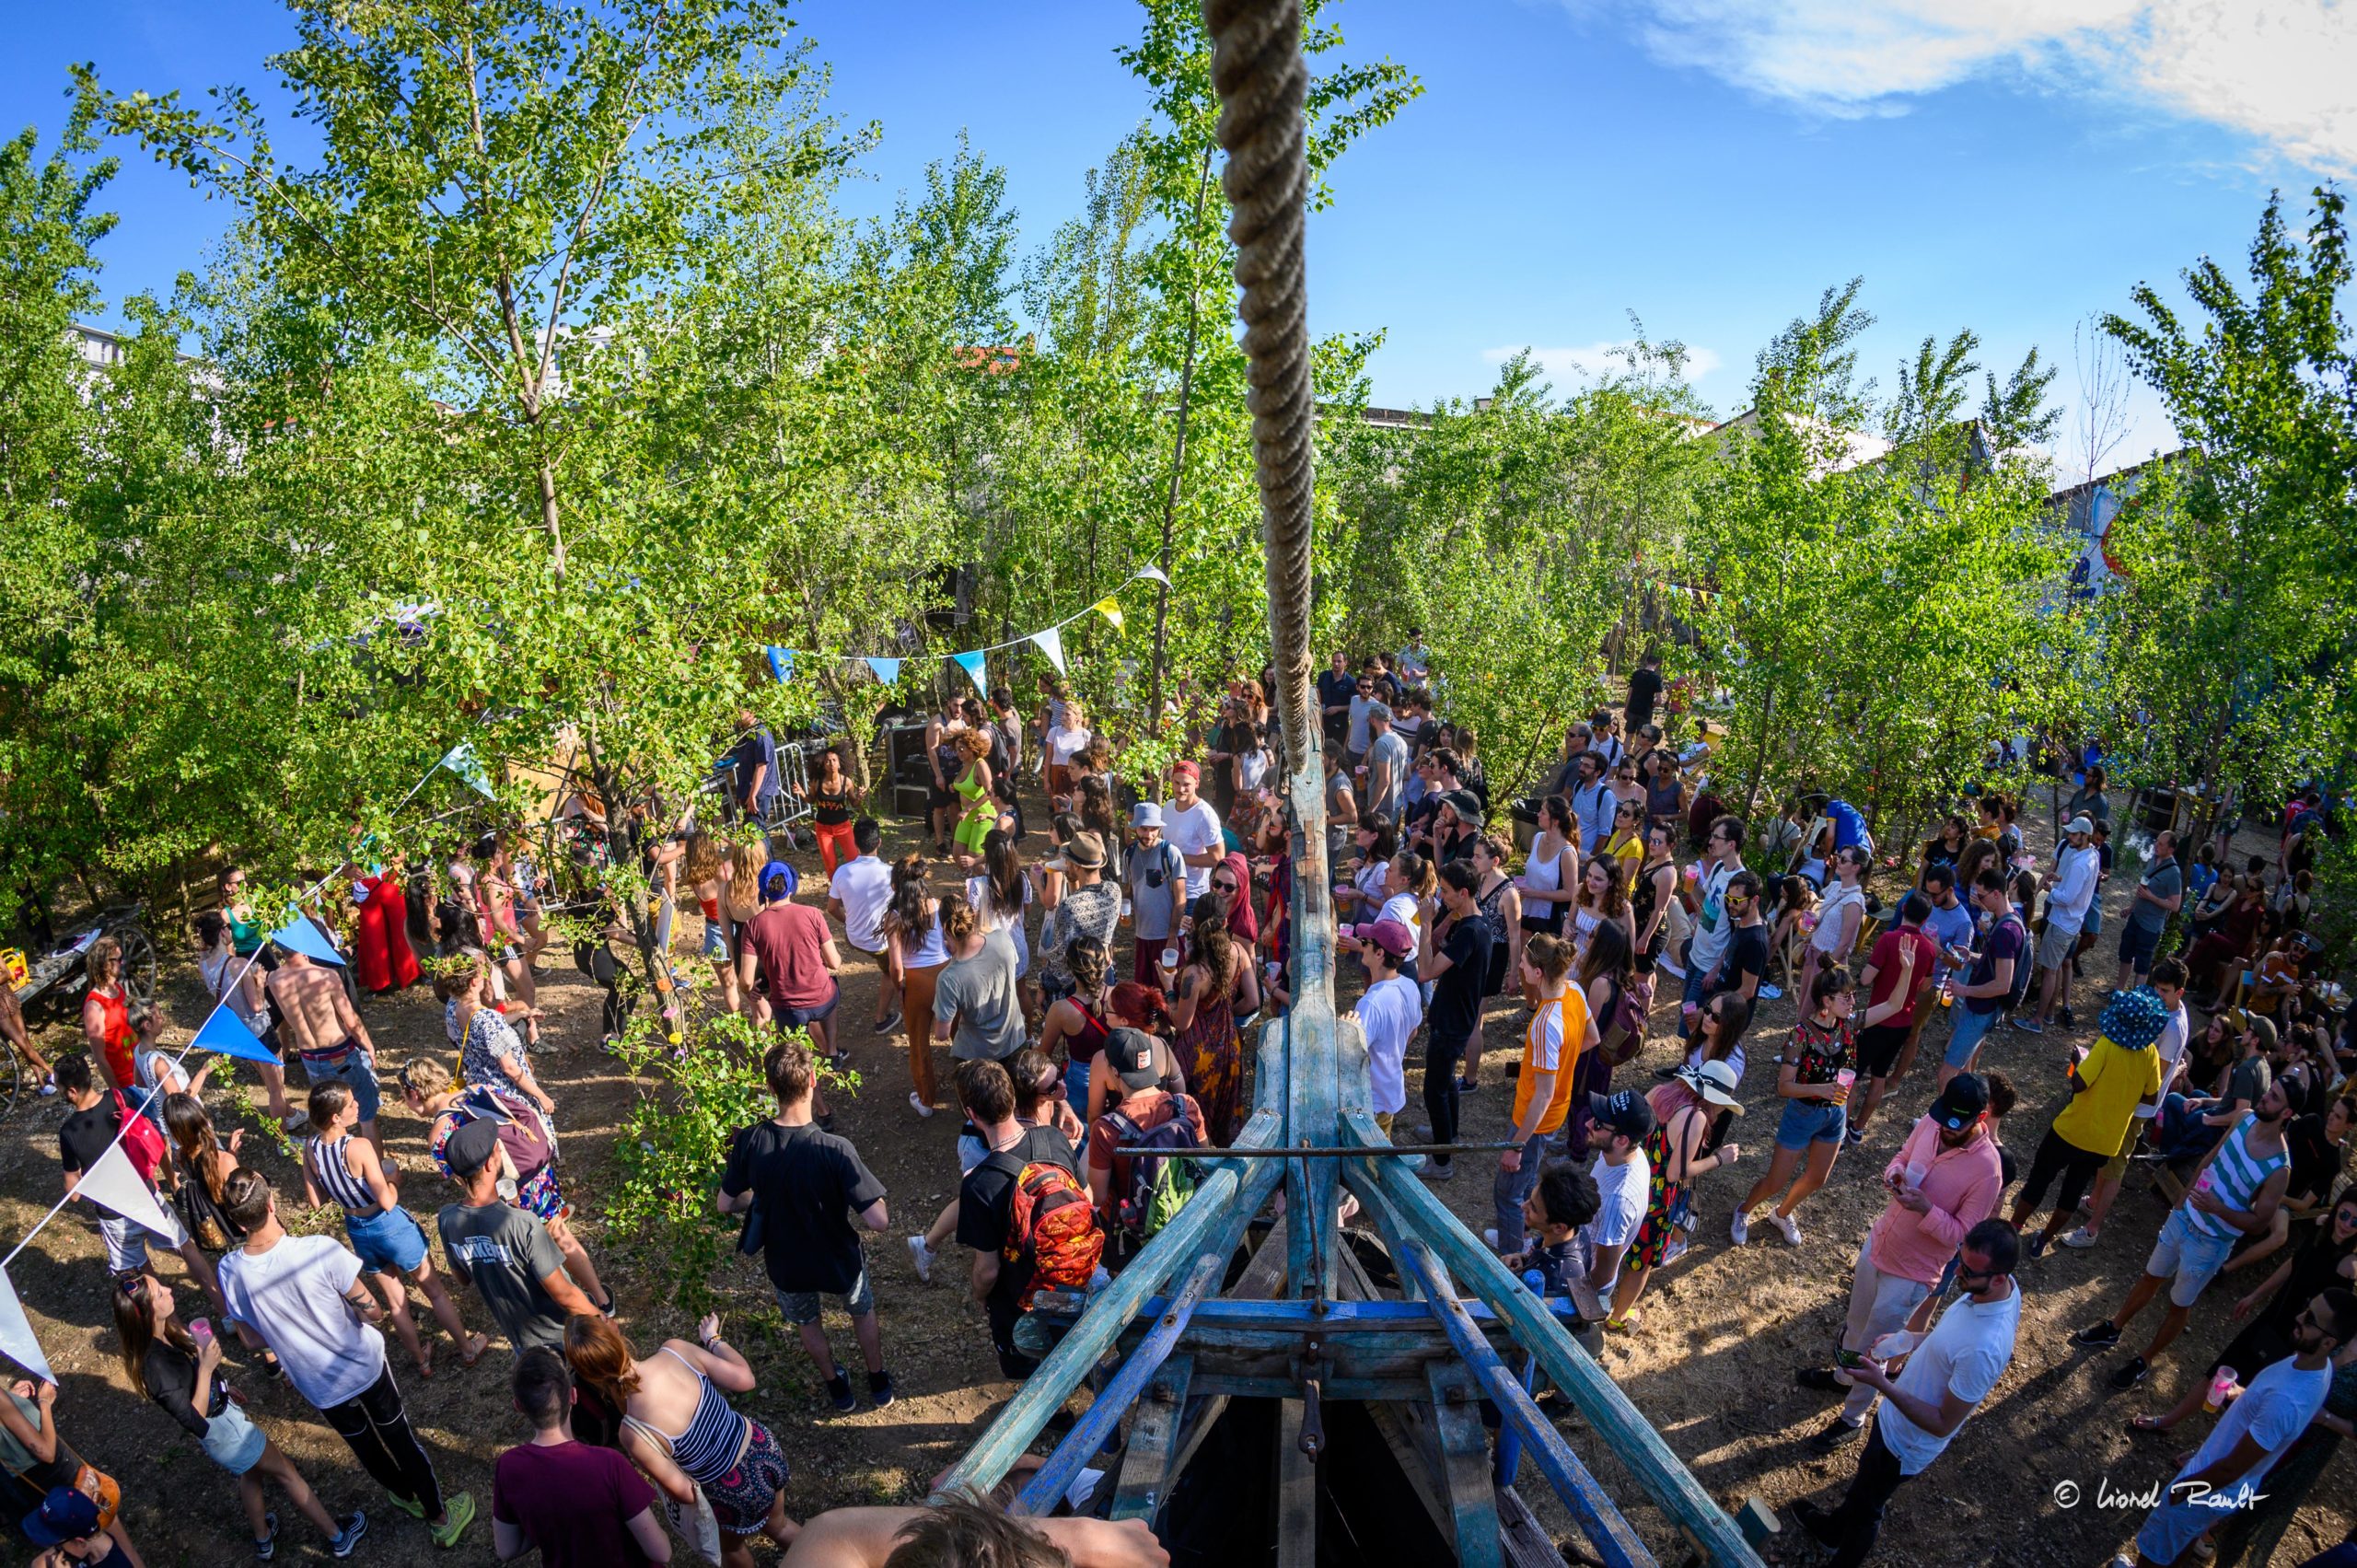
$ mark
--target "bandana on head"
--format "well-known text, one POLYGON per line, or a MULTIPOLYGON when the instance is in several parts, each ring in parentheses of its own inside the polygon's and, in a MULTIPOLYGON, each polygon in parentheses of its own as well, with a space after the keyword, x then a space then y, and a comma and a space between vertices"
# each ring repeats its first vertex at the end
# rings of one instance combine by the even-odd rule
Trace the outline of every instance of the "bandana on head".
POLYGON ((2114 993, 2104 1007, 2098 1024, 2098 1032, 2127 1051, 2142 1050, 2154 1044, 2164 1028, 2166 1014, 2159 996, 2148 987, 2114 993))

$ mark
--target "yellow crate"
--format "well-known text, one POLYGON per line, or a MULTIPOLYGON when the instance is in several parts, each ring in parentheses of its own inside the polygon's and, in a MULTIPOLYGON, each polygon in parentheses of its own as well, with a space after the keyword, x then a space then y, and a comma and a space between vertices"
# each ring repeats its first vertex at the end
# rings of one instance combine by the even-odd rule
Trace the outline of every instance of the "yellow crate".
POLYGON ((0 949, 0 973, 5 973, 8 984, 13 988, 21 987, 29 977, 29 969, 25 954, 21 949, 0 949))

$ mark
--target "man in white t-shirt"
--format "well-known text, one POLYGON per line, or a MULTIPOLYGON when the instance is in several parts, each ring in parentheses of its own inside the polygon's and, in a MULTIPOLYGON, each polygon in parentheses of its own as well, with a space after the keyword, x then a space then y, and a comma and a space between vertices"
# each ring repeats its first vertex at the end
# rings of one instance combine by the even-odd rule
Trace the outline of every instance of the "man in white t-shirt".
MULTIPOLYGON (((1966 1233, 1957 1260, 1959 1296, 1912 1351, 1889 1359, 1904 1364, 1894 1377, 1869 1352, 1849 1373, 1853 1379, 1885 1396, 1848 1491, 1839 1506, 1828 1510, 1806 1499, 1794 1504, 1794 1515, 1810 1537, 1833 1550, 1830 1563, 1853 1568, 1870 1554, 1890 1498, 1903 1481, 1922 1472, 1942 1453, 1977 1405, 1991 1391, 2012 1360, 2021 1313, 2021 1295, 2012 1277, 2019 1251, 2019 1237, 2004 1221, 1991 1217, 1966 1233)), ((1939 1296, 1928 1295, 1908 1326, 1918 1333, 1939 1296)))
POLYGON ((2289 1330, 2293 1354, 2262 1369, 2225 1411, 2208 1438, 2172 1480, 2165 1502, 2154 1509, 2135 1537, 2136 1557, 2116 1556, 2112 1568, 2166 1568, 2197 1561, 2196 1543, 2233 1511, 2251 1507, 2265 1495, 2261 1483, 2280 1458, 2301 1437, 2320 1412, 2334 1378, 2333 1353, 2357 1333, 2357 1295, 2336 1287, 2313 1297, 2289 1330))
POLYGON ((1698 910, 1683 959, 1684 974, 1679 1037, 1690 1038, 1695 1015, 1716 977, 1715 972, 1732 943, 1735 922, 1725 906, 1724 892, 1733 877, 1744 868, 1740 853, 1746 830, 1742 819, 1728 815, 1715 819, 1710 827, 1694 891, 1698 910))
POLYGON ((1601 1199, 1597 1214, 1581 1232, 1590 1252, 1589 1285, 1599 1297, 1609 1297, 1617 1283, 1622 1259, 1639 1228, 1648 1207, 1650 1167, 1643 1144, 1655 1127, 1655 1117, 1648 1100, 1634 1090, 1623 1089, 1608 1096, 1590 1094, 1588 1146, 1597 1154, 1591 1170, 1601 1199))
POLYGON ((2130 1160, 2139 1142, 2151 1135, 2161 1100, 2173 1090, 2190 1040, 2189 1016, 2183 998, 2188 971, 2181 958, 2172 956, 2152 963, 2149 986, 2160 999, 2164 1011, 2163 1029, 2156 1041, 2162 1086, 2157 1097, 2137 1104, 2121 1149, 2103 1166, 2092 1187, 2088 1222, 2061 1238, 2062 1245, 2075 1249, 2094 1248, 2126 1176, 2130 1160))
MULTIPOLYGON (((891 870, 876 853, 880 845, 880 830, 874 819, 861 818, 852 827, 855 857, 839 864, 829 882, 828 913, 842 924, 849 946, 871 958, 882 977, 888 974, 888 943, 879 923, 892 895, 891 870)), ((888 1035, 900 1022, 895 1003, 900 988, 878 981, 875 1034, 888 1035)))
POLYGON ((1404 1059, 1409 1042, 1422 1019, 1424 1010, 1420 985, 1400 973, 1400 965, 1417 949, 1417 936, 1397 920, 1379 920, 1357 932, 1357 945, 1372 981, 1353 1011, 1366 1036, 1370 1086, 1369 1105, 1378 1126, 1389 1135, 1395 1116, 1405 1106, 1404 1059))
POLYGON ((228 1320, 251 1348, 274 1350, 289 1385, 315 1406, 399 1507, 426 1520, 437 1547, 454 1547, 475 1515, 470 1493, 445 1495, 409 1421, 377 1327, 384 1310, 360 1277, 361 1260, 341 1242, 329 1236, 290 1237, 280 1224, 269 1179, 250 1167, 239 1167, 226 1180, 222 1208, 246 1240, 221 1257, 218 1269, 228 1320))
POLYGON ((1173 798, 1164 810, 1164 838, 1181 853, 1186 867, 1186 897, 1190 905, 1208 890, 1211 869, 1225 857, 1221 820, 1213 807, 1199 797, 1200 767, 1191 761, 1180 761, 1173 766, 1173 798))

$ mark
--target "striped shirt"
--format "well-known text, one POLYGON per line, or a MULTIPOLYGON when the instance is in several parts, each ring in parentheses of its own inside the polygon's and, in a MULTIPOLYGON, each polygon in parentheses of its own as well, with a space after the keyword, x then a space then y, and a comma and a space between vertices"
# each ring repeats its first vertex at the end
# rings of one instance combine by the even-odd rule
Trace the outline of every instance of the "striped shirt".
MULTIPOLYGON (((2232 1212, 2247 1214, 2254 1208, 2256 1196, 2271 1175, 2290 1163, 2287 1147, 2280 1146, 2272 1156, 2262 1158, 2253 1152, 2249 1142, 2259 1119, 2247 1111, 2223 1139, 2203 1174, 2210 1191, 2232 1212)), ((2198 1234, 2213 1239, 2235 1240, 2243 1236, 2222 1216, 2206 1214, 2189 1203, 2184 1207, 2188 1224, 2198 1234)))
POLYGON ((380 1206, 369 1185, 351 1171, 344 1154, 352 1137, 350 1133, 331 1143, 323 1138, 312 1138, 306 1145, 311 1173, 319 1189, 349 1212, 364 1214, 375 1212, 380 1206))

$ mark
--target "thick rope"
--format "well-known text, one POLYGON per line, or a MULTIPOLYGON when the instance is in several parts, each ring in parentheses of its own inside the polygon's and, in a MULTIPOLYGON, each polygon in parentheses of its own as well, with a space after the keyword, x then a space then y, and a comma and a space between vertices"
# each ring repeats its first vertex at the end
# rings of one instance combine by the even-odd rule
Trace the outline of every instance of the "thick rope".
POLYGON ((1228 156, 1222 184, 1234 210, 1228 232, 1239 249, 1234 274, 1241 286, 1257 472, 1263 503, 1268 589, 1278 703, 1295 767, 1312 756, 1318 729, 1309 636, 1314 420, 1306 306, 1304 232, 1307 175, 1303 112, 1307 75, 1300 47, 1303 17, 1298 0, 1205 0, 1204 16, 1213 42, 1212 79, 1222 104, 1216 136, 1228 156))

